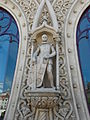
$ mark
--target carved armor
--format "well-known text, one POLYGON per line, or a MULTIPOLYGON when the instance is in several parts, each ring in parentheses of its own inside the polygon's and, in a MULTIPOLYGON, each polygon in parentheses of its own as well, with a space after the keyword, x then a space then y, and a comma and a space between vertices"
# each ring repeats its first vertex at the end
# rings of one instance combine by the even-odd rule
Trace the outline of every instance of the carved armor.
POLYGON ((41 46, 39 46, 33 56, 33 61, 36 62, 37 66, 37 70, 36 70, 38 78, 36 78, 37 84, 38 82, 40 83, 35 86, 40 87, 42 87, 40 86, 47 87, 43 84, 45 84, 44 78, 46 74, 47 76, 48 81, 49 79, 50 85, 49 87, 54 87, 53 80, 52 65, 53 67, 53 58, 56 54, 54 47, 53 48, 52 44, 47 43, 47 36, 45 33, 43 36, 42 34, 42 39, 43 41, 41 46), (43 75, 40 75, 41 74, 43 75))

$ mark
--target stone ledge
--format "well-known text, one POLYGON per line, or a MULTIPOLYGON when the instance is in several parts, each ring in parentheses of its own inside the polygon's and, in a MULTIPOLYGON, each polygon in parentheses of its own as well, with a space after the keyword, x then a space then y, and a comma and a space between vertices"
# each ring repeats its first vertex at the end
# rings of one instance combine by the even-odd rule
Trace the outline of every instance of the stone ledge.
POLYGON ((29 91, 26 91, 25 94, 27 97, 35 96, 36 98, 36 96, 41 97, 45 96, 50 97, 50 96, 54 97, 55 96, 59 97, 60 95, 60 91, 55 90, 52 88, 46 88, 48 89, 44 88, 42 88, 38 89, 29 91))
POLYGON ((47 109, 52 108, 53 108, 58 105, 61 98, 60 91, 57 91, 51 88, 45 89, 46 88, 41 88, 39 89, 30 91, 26 91, 25 94, 26 97, 27 95, 27 99, 28 101, 31 105, 32 106, 36 108, 47 108, 45 109, 49 108, 47 109))

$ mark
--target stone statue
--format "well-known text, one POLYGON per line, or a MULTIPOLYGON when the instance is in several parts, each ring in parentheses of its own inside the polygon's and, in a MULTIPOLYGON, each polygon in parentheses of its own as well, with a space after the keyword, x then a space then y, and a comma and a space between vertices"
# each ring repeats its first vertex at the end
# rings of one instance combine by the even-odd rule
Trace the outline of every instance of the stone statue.
POLYGON ((46 34, 43 34, 42 37, 42 45, 38 47, 34 54, 33 53, 33 58, 32 60, 34 64, 35 62, 36 66, 36 73, 37 71, 36 78, 36 85, 37 83, 36 87, 40 88, 43 87, 47 88, 46 83, 46 79, 49 83, 48 89, 49 88, 55 88, 54 86, 54 82, 53 77, 54 79, 53 72, 53 58, 56 54, 56 52, 53 45, 47 42, 48 40, 48 38, 46 34), (47 79, 46 77, 47 75, 47 79))

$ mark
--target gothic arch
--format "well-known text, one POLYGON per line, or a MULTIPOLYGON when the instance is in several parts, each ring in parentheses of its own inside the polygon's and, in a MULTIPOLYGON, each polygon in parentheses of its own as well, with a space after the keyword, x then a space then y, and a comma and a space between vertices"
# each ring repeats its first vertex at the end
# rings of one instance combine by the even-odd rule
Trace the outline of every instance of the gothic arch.
POLYGON ((11 93, 8 106, 5 117, 4 119, 6 120, 7 118, 7 114, 9 118, 7 119, 11 120, 10 119, 12 120, 12 118, 10 114, 8 113, 11 111, 12 111, 12 115, 13 117, 15 106, 16 108, 15 98, 17 101, 18 97, 19 91, 22 78, 23 71, 24 67, 25 57, 26 52, 27 40, 27 32, 26 19, 23 14, 20 8, 15 2, 11 0, 8 1, 4 0, 5 1, 0 0, 1 1, 0 3, 0 7, 1 7, 6 10, 12 15, 16 22, 19 30, 20 37, 20 41, 18 53, 16 67, 14 75, 13 85, 12 86, 11 93), (22 60, 23 58, 23 62, 22 60))
POLYGON ((81 0, 76 0, 69 12, 69 14, 67 16, 65 27, 65 42, 67 58, 68 67, 69 75, 71 83, 71 86, 73 86, 71 89, 73 95, 73 99, 75 106, 76 104, 75 110, 77 113, 77 118, 80 119, 85 120, 89 120, 89 114, 86 102, 84 91, 81 75, 79 64, 77 51, 76 40, 76 36, 77 26, 81 16, 86 9, 90 4, 90 1, 88 0, 87 1, 81 0))
POLYGON ((42 0, 38 9, 36 13, 35 18, 33 23, 32 30, 34 30, 37 26, 40 16, 42 12, 42 10, 45 4, 46 4, 48 8, 48 12, 50 13, 51 21, 52 19, 53 26, 57 32, 58 30, 58 25, 56 17, 53 9, 52 6, 48 0, 42 0))

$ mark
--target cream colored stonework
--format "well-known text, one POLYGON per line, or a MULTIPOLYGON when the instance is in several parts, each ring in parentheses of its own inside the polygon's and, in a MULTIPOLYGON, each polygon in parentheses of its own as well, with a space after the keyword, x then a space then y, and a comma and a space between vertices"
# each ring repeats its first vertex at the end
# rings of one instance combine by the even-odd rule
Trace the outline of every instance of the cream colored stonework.
MULTIPOLYGON (((76 31, 78 22, 85 9, 90 5, 90 0, 0 0, 0 6, 8 11, 13 16, 17 23, 19 29, 20 37, 20 42, 18 55, 16 68, 12 88, 11 95, 6 113, 4 120, 89 120, 90 118, 88 111, 85 97, 83 87, 81 76, 78 59, 76 45, 76 31), (32 67, 32 58, 39 45, 41 46, 41 37, 43 34, 47 34, 50 45, 49 47, 53 46, 55 50, 56 54, 55 58, 52 59, 54 68, 54 72, 53 76, 54 78, 53 83, 54 81, 54 87, 50 87, 41 88, 43 87, 38 88, 35 84, 37 81, 35 74, 31 75, 32 67)), ((38 71, 37 66, 33 72, 38 71)), ((46 73, 41 72, 46 78, 46 73)), ((46 67, 43 69, 46 70, 46 67)))

